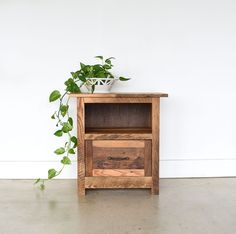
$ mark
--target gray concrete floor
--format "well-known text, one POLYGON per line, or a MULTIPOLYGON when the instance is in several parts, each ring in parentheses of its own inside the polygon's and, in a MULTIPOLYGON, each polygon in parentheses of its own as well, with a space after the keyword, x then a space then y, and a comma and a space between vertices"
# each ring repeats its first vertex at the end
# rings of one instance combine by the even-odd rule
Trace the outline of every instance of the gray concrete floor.
POLYGON ((42 192, 32 186, 33 180, 0 180, 0 234, 48 234, 94 234, 152 234, 156 233, 167 234, 236 234, 236 178, 214 178, 210 179, 162 179, 160 183, 160 196, 151 196, 148 190, 98 190, 88 191, 86 197, 82 198, 77 198, 76 193, 76 180, 55 180, 48 183, 46 191, 42 192))

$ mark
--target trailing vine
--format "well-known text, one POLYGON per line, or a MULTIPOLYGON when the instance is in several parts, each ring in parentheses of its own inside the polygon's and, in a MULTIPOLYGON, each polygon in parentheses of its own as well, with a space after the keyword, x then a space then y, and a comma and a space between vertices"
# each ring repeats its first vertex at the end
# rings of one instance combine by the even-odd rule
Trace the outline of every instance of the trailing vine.
MULTIPOLYGON (((77 147, 77 137, 71 134, 74 126, 72 117, 69 114, 69 93, 81 93, 81 87, 84 85, 88 85, 87 78, 114 78, 114 76, 111 72, 113 65, 111 60, 115 58, 112 57, 105 59, 101 56, 96 56, 95 58, 101 59, 101 63, 92 65, 86 65, 80 62, 80 70, 75 72, 71 72, 71 77, 65 81, 65 90, 61 95, 61 91, 55 90, 50 94, 49 98, 49 102, 59 102, 58 108, 53 114, 50 118, 56 121, 56 126, 58 129, 53 133, 57 137, 66 137, 66 141, 64 145, 56 149, 54 152, 57 155, 62 156, 61 162, 62 166, 59 170, 52 168, 48 170, 48 179, 42 179, 40 178, 35 181, 35 184, 39 184, 39 188, 44 191, 45 187, 45 182, 52 179, 57 176, 60 175, 66 165, 70 165, 71 161, 70 156, 75 154, 75 151, 77 147)), ((119 77, 119 80, 124 81, 129 80, 129 78, 119 77)), ((93 85, 91 91, 94 92, 96 85, 93 85)))

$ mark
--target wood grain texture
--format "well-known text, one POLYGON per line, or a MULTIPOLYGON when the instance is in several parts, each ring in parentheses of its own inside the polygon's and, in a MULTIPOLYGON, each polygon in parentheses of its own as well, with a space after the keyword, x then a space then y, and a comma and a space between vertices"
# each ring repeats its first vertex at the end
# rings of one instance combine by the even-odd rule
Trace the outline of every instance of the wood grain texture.
POLYGON ((83 98, 78 98, 77 101, 77 124, 78 148, 78 192, 79 196, 81 196, 85 195, 85 152, 84 147, 85 149, 84 140, 85 127, 84 125, 85 121, 84 120, 84 103, 83 98))
POLYGON ((86 172, 86 176, 92 176, 93 172, 92 173, 93 165, 93 152, 92 141, 88 140, 90 141, 85 141, 85 156, 86 166, 85 164, 86 172))
POLYGON ((151 188, 152 186, 152 177, 86 177, 85 180, 85 187, 88 188, 92 189, 101 188, 151 188))
POLYGON ((85 139, 88 140, 113 140, 115 139, 120 140, 131 139, 135 140, 142 139, 152 139, 152 134, 140 133, 139 134, 137 133, 132 134, 132 133, 127 134, 111 133, 107 134, 97 133, 88 133, 86 134, 85 135, 85 139))
POLYGON ((117 148, 119 147, 113 148, 100 148, 96 147, 98 148, 93 148, 93 168, 96 169, 144 169, 144 148, 117 148))
POLYGON ((110 129, 116 131, 120 131, 131 130, 136 131, 151 130, 151 103, 93 103, 87 103, 85 106, 85 120, 86 132, 91 131, 92 128, 98 131, 105 131, 110 129))
POLYGON ((120 176, 124 177, 135 176, 144 176, 144 170, 142 169, 93 169, 93 176, 120 176))
POLYGON ((94 188, 151 188, 152 194, 159 194, 159 125, 160 97, 167 97, 167 94, 155 93, 150 94, 138 93, 134 93, 118 94, 75 94, 70 96, 77 97, 77 115, 78 137, 78 195, 85 195, 85 189, 94 188))
POLYGON ((135 97, 137 98, 131 97, 118 97, 114 98, 110 97, 105 97, 105 96, 103 97, 88 97, 84 98, 84 102, 87 103, 119 103, 151 103, 152 99, 150 98, 145 98, 135 97))
POLYGON ((86 135, 87 133, 98 134, 103 134, 101 133, 108 134, 148 134, 152 132, 151 126, 149 127, 144 128, 142 127, 137 128, 133 127, 115 127, 117 128, 111 127, 100 127, 90 128, 86 127, 86 135))
POLYGON ((144 148, 145 144, 145 142, 144 141, 132 140, 127 141, 117 140, 113 140, 105 141, 107 140, 102 141, 102 140, 100 141, 93 141, 92 145, 94 146, 92 147, 96 147, 111 148, 122 148, 120 147, 129 148, 144 148))
POLYGON ((152 188, 151 190, 152 194, 156 195, 159 194, 159 118, 160 102, 160 98, 153 98, 152 101, 152 132, 153 136, 152 141, 152 183, 152 188))
POLYGON ((71 97, 82 98, 101 98, 109 98, 107 97, 114 98, 122 98, 120 97, 127 98, 144 98, 161 97, 168 97, 168 94, 159 92, 156 92, 152 93, 102 93, 104 94, 100 93, 89 94, 87 93, 75 94, 70 94, 71 97))
POLYGON ((93 147, 93 168, 96 169, 144 169, 144 153, 145 141, 137 140, 130 140, 126 141, 120 140, 111 140, 107 141, 107 140, 102 141, 93 141, 92 145, 93 147))
POLYGON ((152 142, 150 140, 146 140, 145 143, 144 160, 144 164, 145 176, 151 176, 152 174, 152 142))

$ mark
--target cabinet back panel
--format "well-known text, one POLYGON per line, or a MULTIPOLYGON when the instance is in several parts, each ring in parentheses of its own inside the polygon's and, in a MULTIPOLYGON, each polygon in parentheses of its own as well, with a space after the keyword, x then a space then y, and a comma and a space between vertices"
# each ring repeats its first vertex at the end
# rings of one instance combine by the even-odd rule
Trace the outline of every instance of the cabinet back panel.
POLYGON ((85 128, 151 128, 151 103, 117 103, 116 104, 110 103, 103 104, 97 103, 93 104, 85 104, 85 128))

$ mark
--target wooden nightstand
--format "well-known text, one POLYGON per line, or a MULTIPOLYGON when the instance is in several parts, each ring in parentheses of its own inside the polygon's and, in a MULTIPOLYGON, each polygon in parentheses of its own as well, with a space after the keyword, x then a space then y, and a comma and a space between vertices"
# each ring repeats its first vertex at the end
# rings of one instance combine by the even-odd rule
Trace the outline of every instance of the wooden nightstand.
POLYGON ((70 96, 77 98, 77 117, 78 139, 78 191, 79 195, 85 195, 85 189, 108 188, 150 188, 153 194, 159 194, 159 125, 160 97, 167 97, 168 95, 164 93, 110 93, 108 94, 71 94, 70 96))

